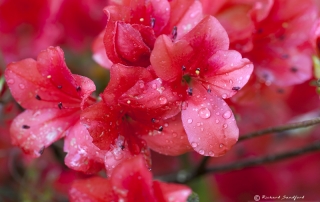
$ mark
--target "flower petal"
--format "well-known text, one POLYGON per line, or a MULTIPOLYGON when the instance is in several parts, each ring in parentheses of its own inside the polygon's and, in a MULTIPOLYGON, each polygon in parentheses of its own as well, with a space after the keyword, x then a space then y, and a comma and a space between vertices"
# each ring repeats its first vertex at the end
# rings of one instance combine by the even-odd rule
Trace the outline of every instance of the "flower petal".
POLYGON ((193 56, 190 58, 188 58, 187 67, 192 73, 198 68, 205 67, 207 60, 215 53, 219 50, 228 50, 229 46, 229 39, 227 33, 217 19, 211 16, 207 16, 200 22, 189 32, 181 39, 183 39, 189 42, 189 43, 193 49, 193 56))
POLYGON ((182 67, 185 63, 187 58, 189 58, 193 52, 191 46, 187 43, 189 42, 182 40, 177 41, 179 42, 173 43, 169 37, 165 35, 160 35, 157 39, 155 43, 154 49, 151 54, 150 59, 153 68, 157 75, 158 76, 165 81, 172 81, 182 76, 182 67))
POLYGON ((116 194, 115 195, 112 189, 112 185, 109 179, 107 179, 99 177, 91 177, 91 178, 80 180, 75 181, 72 185, 72 187, 69 192, 69 198, 71 202, 87 201, 92 202, 100 202, 113 201, 117 201, 119 200, 116 194))
POLYGON ((170 1, 170 16, 169 21, 166 27, 164 28, 163 33, 166 34, 170 34, 172 31, 174 26, 178 27, 177 28, 177 34, 176 38, 179 39, 182 37, 199 23, 203 17, 202 11, 202 7, 200 2, 195 0, 176 0, 174 1, 170 1))
POLYGON ((140 80, 131 88, 119 98, 119 103, 127 109, 129 116, 135 120, 146 121, 148 124, 152 118, 157 118, 166 119, 174 116, 180 112, 181 106, 181 98, 179 95, 182 93, 174 85, 170 85, 167 83, 163 83, 162 79, 157 79, 150 82, 145 82, 140 80))
POLYGON ((111 107, 107 105, 103 102, 99 102, 99 103, 92 105, 84 110, 82 111, 80 120, 82 124, 86 127, 90 134, 93 139, 93 144, 99 148, 103 150, 109 150, 111 145, 112 145, 120 132, 121 127, 117 126, 115 121, 120 121, 119 126, 121 123, 121 113, 117 114, 111 107))
POLYGON ((152 174, 147 168, 144 161, 143 157, 139 156, 130 159, 125 161, 119 164, 114 170, 112 175, 110 179, 112 183, 114 190, 119 196, 120 198, 124 197, 128 200, 125 201, 132 202, 138 201, 145 202, 155 201, 152 188, 152 174))
POLYGON ((154 26, 153 27, 151 22, 150 25, 153 29, 157 36, 159 35, 168 22, 170 18, 170 5, 168 1, 166 0, 151 0, 152 8, 153 8, 151 16, 155 19, 154 24, 154 26))
POLYGON ((110 61, 106 53, 105 47, 103 42, 104 32, 101 32, 98 36, 94 41, 92 47, 93 56, 92 56, 95 62, 96 62, 101 66, 107 69, 110 69, 113 63, 110 61))
POLYGON ((163 131, 155 130, 147 132, 145 133, 149 135, 145 135, 142 137, 147 143, 148 147, 157 152, 162 154, 175 156, 180 155, 193 150, 188 140, 188 138, 182 124, 180 112, 178 115, 172 118, 162 121, 158 125, 162 126, 163 131))
POLYGON ((139 31, 135 29, 129 24, 122 22, 116 22, 115 29, 115 39, 114 43, 115 45, 115 49, 117 53, 122 60, 123 64, 135 66, 147 66, 151 63, 149 61, 150 53, 150 49, 145 43, 139 31))
MULTIPOLYGON (((131 152, 129 146, 131 145, 126 144, 124 141, 119 141, 120 139, 124 140, 123 137, 119 137, 121 138, 118 138, 118 141, 111 151, 107 152, 104 160, 105 166, 107 173, 108 176, 110 176, 114 173, 113 172, 117 165, 118 165, 124 161, 125 161, 132 158, 137 155, 131 152), (122 147, 117 147, 119 144, 119 142, 121 142, 120 144, 124 144, 120 146, 122 147)), ((151 167, 150 151, 145 145, 145 147, 140 149, 140 150, 143 155, 145 162, 145 164, 149 167, 151 167)))
POLYGON ((199 153, 206 156, 214 156, 216 157, 224 155, 238 140, 239 131, 235 119, 231 110, 224 101, 224 100, 215 95, 208 93, 206 89, 201 84, 196 81, 192 82, 193 91, 193 95, 188 98, 188 105, 186 109, 182 111, 182 122, 192 147, 199 153))
POLYGON ((86 77, 74 74, 73 76, 76 81, 77 85, 78 84, 77 88, 76 88, 81 97, 82 100, 80 105, 81 109, 83 109, 92 104, 97 100, 93 98, 92 96, 90 100, 89 98, 91 95, 96 89, 96 87, 93 81, 90 79, 86 77))
POLYGON ((43 150, 54 142, 63 137, 68 129, 76 122, 79 117, 76 110, 68 109, 64 110, 56 109, 44 109, 40 110, 27 110, 22 113, 16 117, 11 125, 10 129, 12 144, 21 147, 25 153, 34 157, 38 157, 42 154, 43 150))
POLYGON ((276 51, 270 52, 265 51, 261 54, 253 53, 249 56, 252 57, 252 61, 255 65, 256 70, 256 74, 263 80, 267 83, 272 83, 279 86, 289 86, 302 83, 311 78, 312 76, 312 63, 311 59, 310 54, 306 53, 300 51, 295 48, 290 48, 290 51, 280 48, 277 50, 280 52, 276 55, 276 51), (282 56, 285 51, 286 51, 288 58, 284 59, 282 56), (267 60, 264 58, 268 58, 267 60))
POLYGON ((205 81, 209 83, 208 88, 212 90, 216 95, 218 95, 224 99, 231 97, 239 91, 248 81, 253 70, 253 66, 251 62, 247 59, 241 57, 239 52, 231 50, 226 51, 219 51, 211 57, 208 61, 208 68, 204 72, 205 81))
POLYGON ((58 47, 49 47, 49 48, 43 51, 41 51, 37 58, 37 68, 42 77, 46 78, 50 81, 49 82, 56 86, 62 86, 61 91, 68 93, 71 97, 79 97, 79 92, 78 94, 77 87, 78 85, 71 72, 68 68, 64 60, 64 54, 62 50, 58 47))
POLYGON ((84 77, 73 75, 71 73, 64 61, 62 49, 50 47, 45 51, 41 52, 38 57, 38 61, 31 59, 27 59, 14 63, 9 64, 6 70, 5 75, 7 82, 13 96, 22 107, 29 109, 56 108, 56 109, 67 108, 79 108, 83 106, 87 98, 95 89, 94 83, 89 79, 84 77))
POLYGON ((161 201, 160 198, 161 198, 165 199, 162 201, 171 202, 169 201, 179 202, 183 202, 187 201, 188 197, 192 192, 192 190, 188 187, 184 185, 179 184, 167 183, 162 182, 158 181, 154 181, 153 184, 154 191, 157 199, 159 200, 157 201, 161 201))
POLYGON ((149 81, 153 79, 151 74, 146 68, 140 67, 130 67, 119 64, 116 64, 111 67, 110 72, 110 80, 107 87, 104 91, 101 96, 103 98, 104 102, 111 106, 112 105, 117 105, 118 103, 118 98, 129 89, 133 86, 135 85, 138 80, 149 81))
POLYGON ((73 127, 69 129, 68 133, 64 141, 64 151, 68 153, 65 158, 65 164, 70 168, 77 171, 81 171, 88 174, 93 174, 100 171, 104 166, 104 156, 106 155, 106 151, 103 151, 96 147, 92 142, 92 138, 89 134, 87 130, 84 126, 80 124, 79 120, 73 127))

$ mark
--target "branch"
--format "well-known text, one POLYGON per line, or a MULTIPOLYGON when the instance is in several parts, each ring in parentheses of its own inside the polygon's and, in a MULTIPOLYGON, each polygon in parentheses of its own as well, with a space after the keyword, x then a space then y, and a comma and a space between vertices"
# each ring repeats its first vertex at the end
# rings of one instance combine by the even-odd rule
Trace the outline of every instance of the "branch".
POLYGON ((250 133, 246 134, 240 136, 238 142, 241 141, 256 137, 257 137, 271 133, 280 132, 287 131, 285 130, 290 130, 307 127, 318 124, 320 123, 320 117, 318 117, 313 119, 295 123, 293 123, 285 125, 273 127, 250 133))
POLYGON ((173 179, 173 176, 168 176, 167 180, 172 181, 179 183, 186 183, 196 178, 206 174, 213 173, 224 172, 228 171, 241 169, 243 168, 250 167, 267 163, 272 163, 277 161, 291 158, 306 154, 311 152, 320 150, 320 141, 317 141, 317 142, 302 148, 285 152, 277 154, 269 155, 268 155, 261 157, 252 158, 236 162, 223 165, 200 170, 198 169, 194 173, 190 175, 185 177, 184 180, 178 180, 176 176, 173 179))

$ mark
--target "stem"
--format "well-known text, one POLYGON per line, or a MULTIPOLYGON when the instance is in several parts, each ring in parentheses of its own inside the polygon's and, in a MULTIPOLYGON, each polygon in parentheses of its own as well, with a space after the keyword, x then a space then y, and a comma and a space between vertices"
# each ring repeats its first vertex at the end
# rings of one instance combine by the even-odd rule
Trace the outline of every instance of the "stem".
POLYGON ((313 119, 295 123, 293 123, 285 125, 273 127, 250 133, 245 134, 240 136, 238 142, 241 141, 256 137, 257 137, 271 133, 280 132, 287 131, 285 130, 290 130, 307 127, 318 124, 320 123, 320 117, 318 117, 313 119))
POLYGON ((209 173, 215 173, 241 169, 243 168, 250 167, 263 164, 266 163, 270 163, 289 158, 291 158, 306 154, 311 152, 320 150, 320 141, 319 141, 312 144, 302 148, 281 153, 272 155, 268 155, 261 157, 253 158, 246 160, 240 161, 233 163, 228 164, 205 169, 205 167, 210 157, 207 156, 203 158, 201 162, 194 172, 192 174, 188 175, 183 179, 185 180, 178 180, 177 175, 175 174, 173 175, 163 176, 159 178, 161 180, 178 183, 186 183, 196 178, 209 173))
MULTIPOLYGON (((193 174, 187 177, 183 182, 179 181, 179 183, 186 183, 196 178, 209 173, 213 173, 224 172, 228 171, 241 169, 243 168, 250 167, 267 163, 270 163, 290 158, 295 157, 306 154, 311 152, 320 150, 320 141, 317 141, 317 142, 299 149, 297 149, 277 154, 263 156, 263 157, 250 158, 250 159, 240 161, 210 168, 199 170, 201 172, 196 172, 193 174)), ((174 182, 177 179, 173 179, 174 182)))

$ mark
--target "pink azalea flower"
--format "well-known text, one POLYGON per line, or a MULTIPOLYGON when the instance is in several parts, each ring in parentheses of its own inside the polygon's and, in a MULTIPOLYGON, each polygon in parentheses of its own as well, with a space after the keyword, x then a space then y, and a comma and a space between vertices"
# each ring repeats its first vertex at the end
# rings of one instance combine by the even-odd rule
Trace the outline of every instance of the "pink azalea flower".
POLYGON ((193 28, 202 18, 202 10, 200 2, 193 0, 178 0, 169 2, 168 0, 151 0, 153 1, 140 0, 136 1, 129 0, 125 1, 110 1, 110 6, 106 7, 104 10, 108 17, 108 22, 106 28, 95 41, 93 45, 94 57, 95 61, 104 67, 111 68, 110 62, 115 63, 120 63, 125 65, 140 66, 146 66, 150 65, 149 58, 157 36, 161 34, 165 34, 169 35, 173 38, 178 39, 193 28))
MULTIPOLYGON (((196 27, 180 39, 174 42, 167 35, 162 35, 157 38, 154 48, 151 54, 151 61, 152 67, 159 79, 151 82, 156 82, 161 83, 159 99, 166 100, 169 104, 167 110, 173 113, 178 105, 182 107, 181 116, 183 126, 192 147, 198 152, 203 155, 212 156, 221 156, 235 144, 238 138, 238 129, 232 112, 223 99, 230 98, 245 85, 251 74, 253 67, 252 63, 248 59, 243 59, 237 51, 228 50, 229 42, 226 32, 217 20, 213 17, 208 16, 201 21, 196 27), (168 88, 170 93, 166 92, 168 88)), ((136 96, 138 86, 134 86, 120 98, 122 104, 124 104, 130 99, 130 103, 126 103, 129 108, 132 103, 136 103, 135 106, 140 106, 140 111, 154 109, 160 104, 152 99, 146 99, 136 96)), ((160 117, 165 119, 177 115, 178 111, 167 118, 162 113, 160 117)))
POLYGON ((70 201, 76 201, 83 200, 95 202, 123 201, 130 202, 167 202, 172 201, 181 202, 186 201, 188 196, 191 194, 191 190, 184 185, 164 183, 159 181, 152 181, 152 175, 145 165, 143 158, 144 157, 138 156, 131 159, 124 161, 117 166, 111 176, 107 179, 99 177, 95 177, 84 180, 79 180, 74 183, 69 193, 70 201))
POLYGON ((26 110, 14 119, 10 129, 12 143, 22 148, 25 153, 35 157, 40 156, 44 149, 59 139, 67 136, 65 143, 65 149, 68 153, 66 160, 66 164, 72 168, 91 173, 97 171, 96 167, 103 167, 103 159, 98 148, 94 148, 91 142, 86 142, 86 145, 78 146, 79 141, 81 142, 86 137, 87 131, 84 126, 79 124, 80 118, 80 112, 96 100, 89 96, 95 89, 95 85, 90 79, 78 75, 72 74, 65 64, 63 51, 58 47, 50 47, 38 55, 37 61, 29 58, 21 61, 9 64, 5 72, 5 77, 10 90, 13 96, 20 105, 26 110), (90 149, 93 150, 88 154, 90 149))

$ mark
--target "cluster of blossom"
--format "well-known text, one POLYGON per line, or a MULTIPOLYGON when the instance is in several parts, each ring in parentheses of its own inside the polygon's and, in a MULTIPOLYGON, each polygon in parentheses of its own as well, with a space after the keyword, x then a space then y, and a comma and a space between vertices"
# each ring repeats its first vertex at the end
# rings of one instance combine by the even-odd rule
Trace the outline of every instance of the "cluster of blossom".
MULTIPOLYGON (((110 0, 104 10, 107 17, 107 25, 93 43, 93 57, 97 63, 110 70, 110 81, 98 99, 91 94, 96 90, 95 84, 88 78, 71 73, 66 64, 64 53, 60 47, 50 47, 39 53, 37 60, 26 59, 8 64, 5 73, 5 79, 13 97, 25 110, 14 119, 10 127, 11 141, 31 157, 39 157, 47 147, 59 139, 64 138, 65 163, 69 168, 89 174, 105 170, 109 178, 96 177, 74 183, 70 193, 70 200, 113 201, 124 199, 128 201, 185 201, 192 191, 185 186, 153 181, 149 169, 151 164, 150 149, 161 154, 176 156, 192 151, 205 156, 218 157, 224 155, 238 141, 239 131, 234 112, 252 115, 252 109, 260 109, 262 102, 253 102, 258 95, 278 103, 277 95, 268 92, 275 89, 279 92, 311 79, 313 75, 312 66, 312 55, 317 54, 319 29, 317 1, 306 0, 301 4, 299 0, 252 0, 240 1, 234 0, 213 2, 209 0, 110 0)), ((70 15, 57 10, 51 1, 40 1, 49 8, 52 16, 52 25, 59 21, 56 16, 70 15)), ((41 32, 40 39, 45 41, 50 38, 50 43, 57 39, 47 32, 41 32)), ((4 40, 0 46, 17 48, 21 46, 8 46, 10 40, 4 40)), ((270 118, 274 113, 264 111, 262 116, 270 118)), ((251 130, 244 123, 243 131, 251 130)), ((32 40, 38 41, 37 35, 32 35, 32 40)), ((39 19, 36 13, 30 20, 39 19)), ((70 27, 71 32, 81 32, 70 27)), ((59 1, 59 6, 64 5, 64 1, 59 1)), ((75 47, 82 46, 77 41, 75 47)), ((7 24, 14 26, 15 21, 7 24)), ((292 115, 286 111, 286 116, 292 115)))

